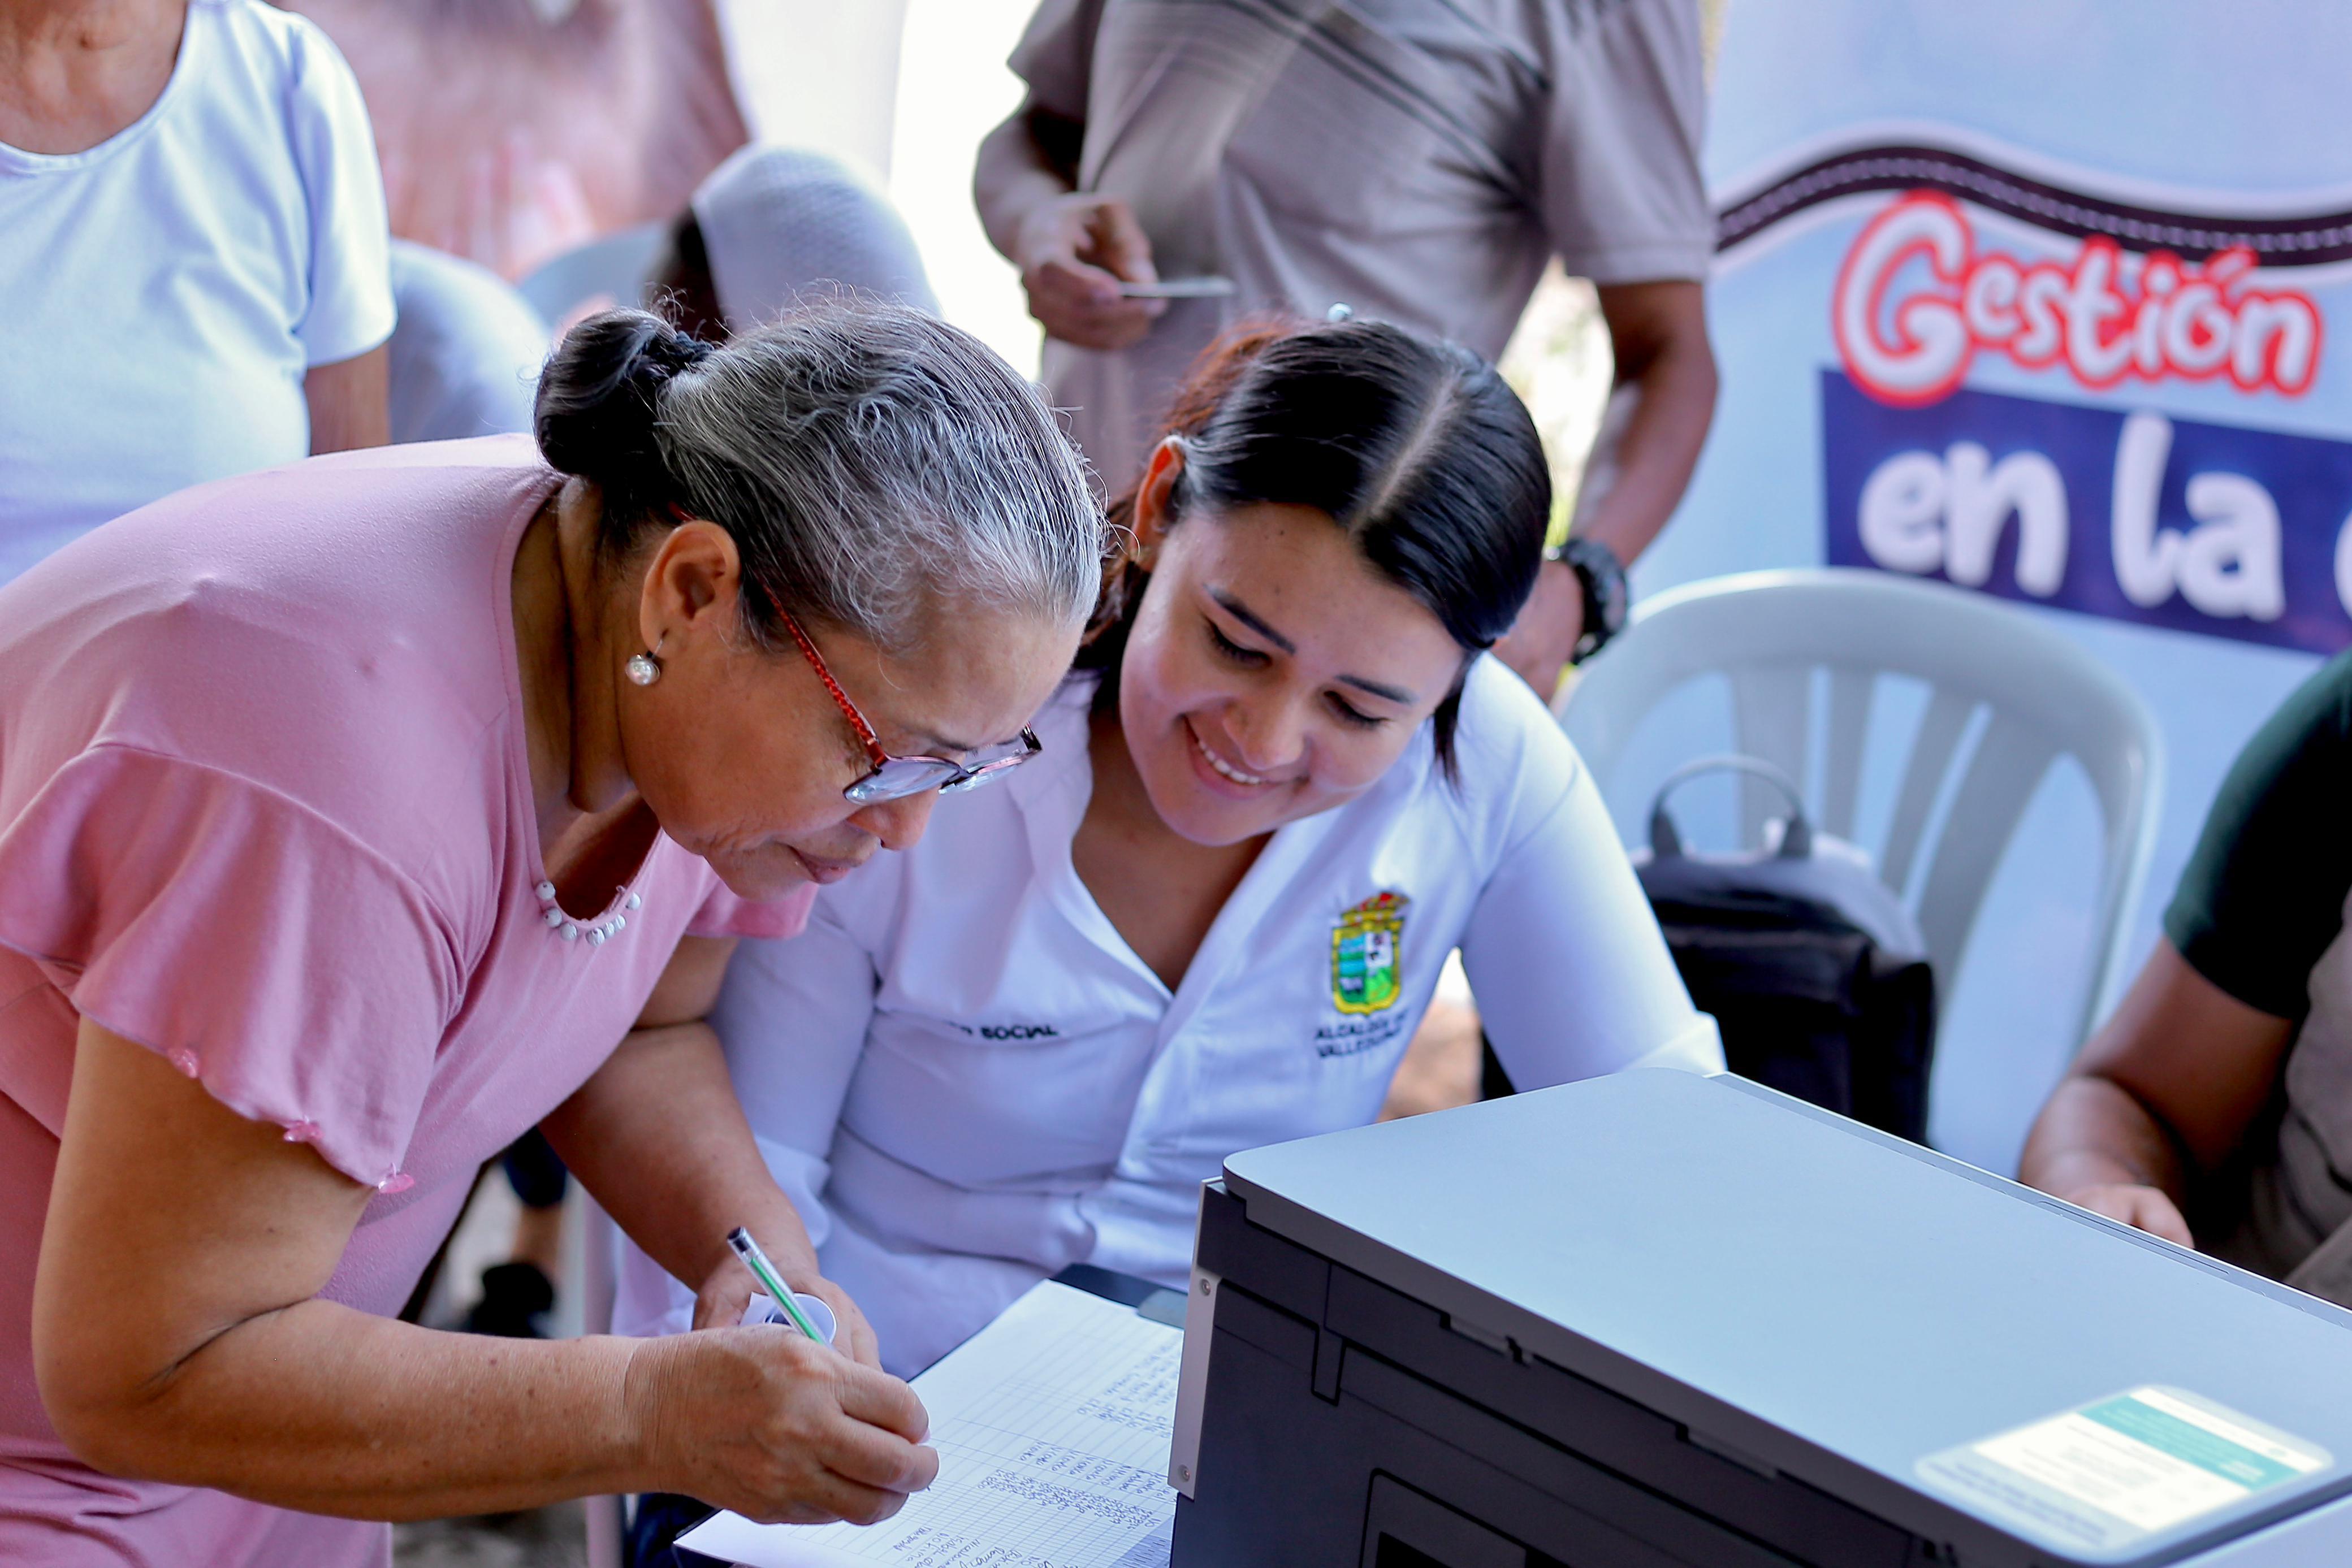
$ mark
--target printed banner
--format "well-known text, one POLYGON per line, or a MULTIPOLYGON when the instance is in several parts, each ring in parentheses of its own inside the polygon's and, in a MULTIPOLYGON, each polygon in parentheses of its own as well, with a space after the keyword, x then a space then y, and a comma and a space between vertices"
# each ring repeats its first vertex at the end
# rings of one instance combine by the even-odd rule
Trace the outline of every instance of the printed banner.
POLYGON ((2119 621, 2326 653, 2347 645, 2352 631, 2352 443, 2170 417, 2160 413, 1961 391, 1919 405, 1890 403, 1864 392, 1842 371, 1821 372, 1826 557, 1830 563, 1927 576, 2028 603, 2057 605, 2119 621))
MULTIPOLYGON (((2126 979, 2146 952, 2223 772, 2253 729, 2322 659, 2352 644, 2352 143, 2334 128, 2352 57, 2352 6, 2215 7, 2187 0, 1731 0, 1717 59, 1706 159, 1720 235, 1708 312, 1723 382, 1715 426, 1684 507, 1633 573, 1637 596, 1729 571, 1829 563, 1946 582, 2012 603, 2081 643, 2142 695, 2162 727, 2166 781, 2156 849, 2122 965, 2103 974, 2088 951, 2103 823, 2079 774, 2051 783, 2006 852, 1943 1025, 1930 1133, 1940 1147, 2009 1170, 2033 1111, 2077 1044, 2071 1024, 2085 989, 2126 979)), ((1679 707, 1642 742, 1643 771, 1736 743, 1720 719, 1679 707)), ((1908 732, 1883 714, 1872 734, 1872 779, 1900 768, 1908 732)), ((1644 775, 1610 784, 1622 831, 1638 832, 1644 775)))

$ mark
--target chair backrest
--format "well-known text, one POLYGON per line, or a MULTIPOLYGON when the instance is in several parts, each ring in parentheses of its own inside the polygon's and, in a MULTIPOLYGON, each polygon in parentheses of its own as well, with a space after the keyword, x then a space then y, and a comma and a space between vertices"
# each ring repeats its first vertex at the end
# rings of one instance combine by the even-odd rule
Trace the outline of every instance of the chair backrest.
MULTIPOLYGON (((2137 694, 2082 648, 2021 610, 1953 587, 1847 568, 1747 573, 1695 583, 1646 601, 1625 631, 1580 674, 1563 711, 1563 725, 1603 784, 1643 717, 1677 688, 1700 676, 1721 675, 1730 689, 1736 747, 1804 781, 1813 755, 1826 756, 1813 820, 1823 831, 1853 839, 1880 675, 1906 676, 1930 688, 1927 706, 1901 767, 1891 825, 1876 862, 1879 874, 1900 896, 1920 873, 1915 910, 1945 1003, 1956 992, 1978 912, 2010 841, 2044 777, 2060 757, 2073 757, 2088 779, 2102 818, 2101 858, 2089 955, 2094 967, 2072 1043, 2087 1036, 2106 984, 2119 965, 2153 840, 2164 763, 2155 721, 2137 694), (1826 672, 1826 703, 1815 703, 1816 672, 1826 672), (1947 799, 1933 844, 1927 831, 1947 799)), ((1749 780, 1742 788, 1743 837, 1759 842, 1773 796, 1749 780)))
POLYGON ((516 286, 546 322, 561 325, 579 305, 601 296, 609 296, 614 307, 635 307, 643 303, 646 287, 667 243, 668 225, 654 221, 583 244, 547 260, 516 286))

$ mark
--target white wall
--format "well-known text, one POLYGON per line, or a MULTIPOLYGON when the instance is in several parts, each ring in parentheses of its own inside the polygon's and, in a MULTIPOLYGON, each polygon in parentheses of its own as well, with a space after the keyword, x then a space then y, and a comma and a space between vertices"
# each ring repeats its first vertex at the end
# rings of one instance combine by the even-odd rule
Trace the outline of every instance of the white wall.
POLYGON ((977 335, 1027 375, 1037 371, 1041 333, 1026 308, 1015 270, 989 246, 971 204, 971 188, 974 155, 980 140, 1020 103, 1023 85, 1003 64, 1034 6, 1034 0, 908 0, 900 68, 890 193, 916 235, 946 318, 977 335))
POLYGON ((728 44, 738 100, 753 138, 815 148, 858 163, 879 180, 889 175, 901 33, 908 0, 718 0, 717 8, 728 44))
POLYGON ((912 228, 946 318, 979 335, 1025 373, 1035 373, 1040 336, 1026 312, 1015 271, 990 247, 971 204, 971 178, 979 141, 1020 102, 1022 85, 1003 64, 1034 6, 1030 0, 718 0, 739 100, 754 137, 824 150, 859 164, 883 184, 912 228))

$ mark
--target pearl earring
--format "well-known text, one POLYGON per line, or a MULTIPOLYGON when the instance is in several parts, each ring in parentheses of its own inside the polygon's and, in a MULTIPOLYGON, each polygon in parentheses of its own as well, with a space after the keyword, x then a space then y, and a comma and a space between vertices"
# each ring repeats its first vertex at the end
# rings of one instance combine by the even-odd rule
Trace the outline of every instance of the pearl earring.
POLYGON ((632 683, 640 686, 649 686, 659 679, 663 668, 650 653, 641 652, 633 655, 625 662, 625 668, 627 677, 632 683))

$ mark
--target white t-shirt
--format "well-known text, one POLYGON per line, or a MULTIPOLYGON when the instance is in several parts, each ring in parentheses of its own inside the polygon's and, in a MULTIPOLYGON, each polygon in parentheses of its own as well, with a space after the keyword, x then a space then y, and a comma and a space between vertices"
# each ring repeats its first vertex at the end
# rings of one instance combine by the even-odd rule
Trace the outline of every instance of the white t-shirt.
POLYGON ((83 152, 45 156, 0 144, 0 307, 7 318, 0 366, 0 583, 94 526, 189 485, 296 460, 310 451, 305 371, 353 357, 383 343, 394 326, 383 193, 367 114, 347 64, 313 23, 253 0, 191 0, 174 71, 155 103, 131 127, 83 152))
MULTIPOLYGON (((1459 789, 1438 773, 1427 729, 1378 785, 1344 806, 1279 830, 1225 904, 1173 995, 1111 926, 1072 868, 1071 845, 1091 790, 1087 720, 1094 683, 1073 678, 1036 722, 1045 754, 997 784, 942 801, 916 848, 877 861, 822 894, 801 938, 740 946, 715 1016, 740 1095, 772 1169, 808 1221, 826 1274, 849 1291, 877 1328, 887 1365, 910 1373, 958 1343, 1036 1281, 1078 1260, 1186 1286, 1200 1186, 1238 1150, 1373 1122, 1450 952, 1459 946, 1490 1038, 1517 1084, 1535 1088, 1643 1064, 1722 1070, 1714 1020, 1694 1010, 1594 784, 1562 733, 1528 688, 1491 657, 1471 670, 1458 729, 1459 789)), ((648 1259, 626 1260, 616 1322, 625 1333, 686 1326, 690 1301, 648 1259)))

